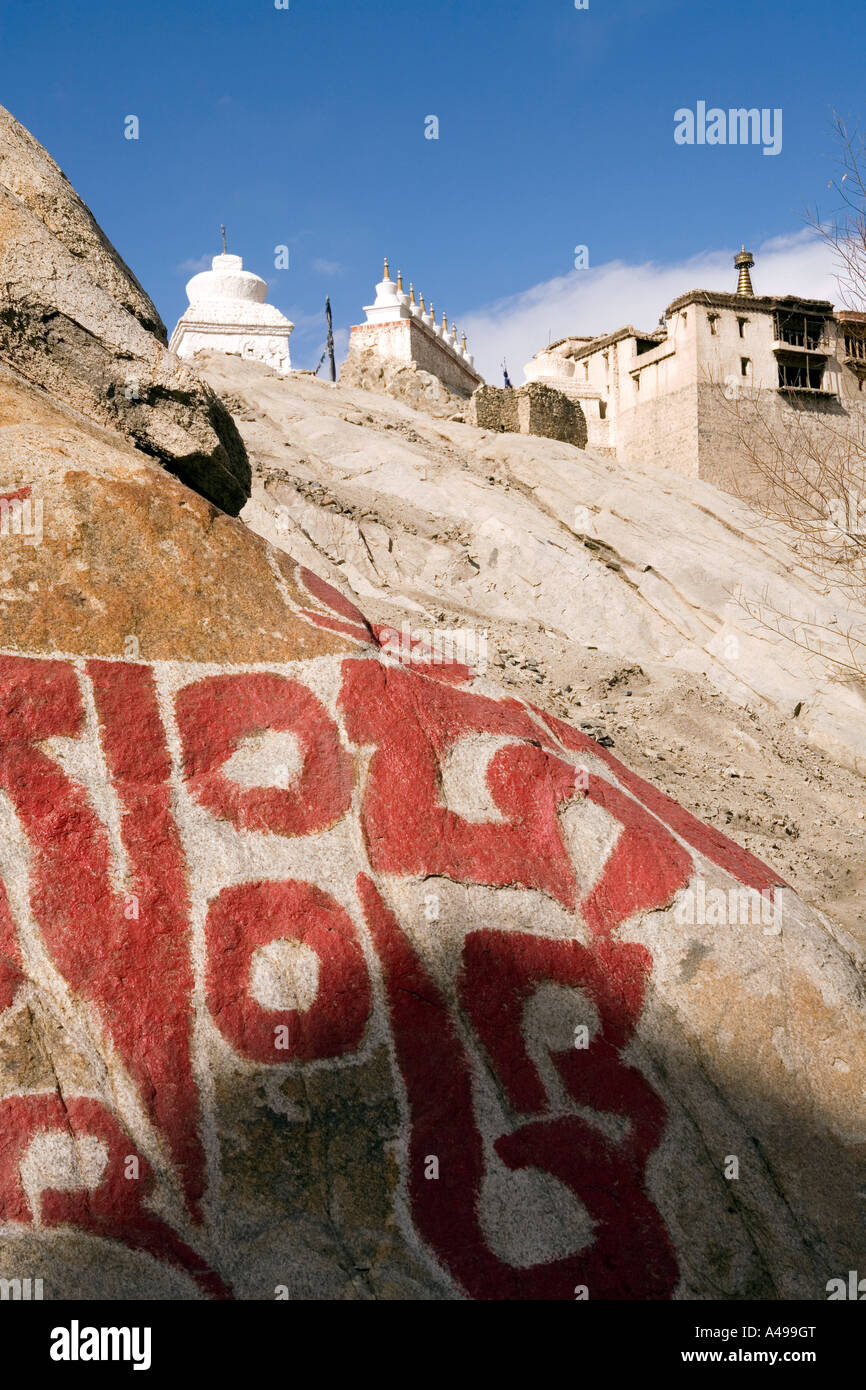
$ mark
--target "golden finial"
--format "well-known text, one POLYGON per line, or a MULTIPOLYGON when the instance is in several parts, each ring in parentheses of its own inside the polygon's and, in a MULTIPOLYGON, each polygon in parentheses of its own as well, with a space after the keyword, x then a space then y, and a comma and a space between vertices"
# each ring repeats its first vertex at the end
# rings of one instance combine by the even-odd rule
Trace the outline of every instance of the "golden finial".
POLYGON ((734 257, 734 264, 739 272, 737 294, 754 297, 754 293, 749 272, 755 263, 752 254, 748 252, 743 243, 741 251, 734 257))
POLYGON ((465 330, 462 334, 462 347, 464 351, 467 349, 467 340, 465 330))
POLYGON ((402 271, 398 269, 398 273, 397 286, 398 292, 403 293, 402 271))
POLYGON ((410 303, 414 305, 416 301, 415 302, 414 286, 412 282, 410 282, 410 303))
POLYGON ((389 265, 387 255, 384 259, 384 272, 383 279, 387 281, 390 279, 389 265))
POLYGON ((423 293, 418 292, 420 293, 420 304, 419 306, 422 313, 425 312, 426 308, 423 293))
POLYGON ((442 320, 442 324, 443 332, 447 333, 447 316, 443 310, 442 320))
POLYGON ((430 301, 429 310, 431 319, 435 324, 435 309, 433 301, 430 301))

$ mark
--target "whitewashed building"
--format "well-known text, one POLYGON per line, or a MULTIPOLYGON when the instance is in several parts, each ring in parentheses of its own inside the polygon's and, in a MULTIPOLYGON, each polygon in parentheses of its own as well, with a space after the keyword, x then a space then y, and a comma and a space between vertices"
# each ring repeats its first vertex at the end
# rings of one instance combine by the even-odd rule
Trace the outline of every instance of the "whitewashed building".
POLYGON ((754 295, 750 275, 754 260, 744 247, 734 260, 739 276, 735 293, 693 289, 669 304, 655 329, 644 333, 629 325, 606 335, 565 337, 537 353, 525 369, 526 379, 544 382, 579 400, 587 421, 588 445, 621 461, 653 462, 725 486, 748 487, 748 451, 736 435, 753 410, 781 428, 810 416, 834 417, 830 423, 844 436, 847 419, 861 429, 866 410, 866 316, 835 311, 830 301, 754 295))

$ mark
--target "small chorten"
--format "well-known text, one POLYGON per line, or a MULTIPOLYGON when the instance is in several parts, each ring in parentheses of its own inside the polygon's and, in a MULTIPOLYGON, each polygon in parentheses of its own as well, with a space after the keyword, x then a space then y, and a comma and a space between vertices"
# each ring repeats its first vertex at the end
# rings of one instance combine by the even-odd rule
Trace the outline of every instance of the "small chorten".
MULTIPOLYGON (((169 346, 180 358, 189 358, 199 349, 207 349, 262 362, 285 375, 291 371, 289 341, 294 325, 276 307, 265 303, 268 287, 264 279, 244 269, 242 257, 224 252, 212 258, 212 269, 193 276, 186 286, 189 306, 176 325, 169 346)), ((225 228, 220 228, 225 246, 225 228)))
POLYGON ((402 271, 398 269, 397 288, 397 296, 404 309, 411 313, 410 300, 404 291, 402 279, 402 271))
POLYGON ((376 297, 372 306, 365 306, 367 321, 373 323, 384 322, 409 317, 408 302, 400 287, 391 280, 388 260, 385 256, 383 279, 376 287, 376 297))

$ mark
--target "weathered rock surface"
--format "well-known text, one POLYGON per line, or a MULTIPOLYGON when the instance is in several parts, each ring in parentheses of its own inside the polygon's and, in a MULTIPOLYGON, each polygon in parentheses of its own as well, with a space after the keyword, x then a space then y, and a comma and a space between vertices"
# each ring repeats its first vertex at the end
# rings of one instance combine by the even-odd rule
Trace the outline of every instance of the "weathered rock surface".
POLYGON ((406 617, 419 632, 461 629, 487 633, 488 673, 507 689, 599 734, 611 736, 628 763, 762 858, 769 857, 809 901, 830 912, 866 945, 866 862, 863 855, 865 698, 863 689, 830 661, 851 659, 845 632, 866 633, 866 615, 804 573, 792 537, 708 484, 657 469, 625 468, 554 442, 483 431, 451 421, 434 422, 387 397, 304 379, 281 382, 253 366, 217 356, 200 359, 202 370, 233 408, 255 467, 253 495, 242 517, 260 533, 333 581, 350 587, 370 617, 399 627, 406 617), (774 631, 777 611, 783 630, 821 649, 813 656, 774 631))
POLYGON ((595 648, 649 667, 662 665, 711 677, 716 688, 740 703, 764 702, 789 714, 800 703, 799 725, 830 756, 866 773, 863 738, 866 694, 832 664, 851 661, 847 633, 866 640, 866 613, 798 566, 791 535, 711 485, 656 468, 622 467, 555 441, 489 432, 446 419, 435 423, 387 398, 337 390, 309 378, 281 380, 253 363, 200 353, 200 368, 231 403, 258 471, 245 519, 263 534, 330 565, 366 601, 394 593, 425 623, 444 605, 489 626, 523 620, 571 645, 576 661, 595 648), (815 655, 805 655, 770 627, 777 614, 795 636, 811 619, 815 655), (755 608, 768 613, 769 623, 755 621, 755 608))
POLYGON ((231 514, 237 514, 249 495, 250 472, 246 454, 232 418, 210 388, 166 349, 166 332, 153 306, 58 168, 27 131, 0 107, 0 358, 31 384, 59 397, 91 420, 118 431, 192 487, 231 514))
POLYGON ((864 998, 861 959, 767 867, 629 771, 603 745, 458 666, 394 647, 341 594, 73 409, 10 372, 0 375, 0 477, 9 508, 42 501, 42 531, 22 524, 0 538, 0 1277, 43 1279, 48 1298, 576 1298, 826 1298, 826 1282, 858 1266, 866 1132, 864 998))
POLYGON ((380 392, 437 418, 461 417, 468 408, 468 398, 451 391, 434 375, 396 359, 383 358, 373 351, 353 349, 341 366, 339 379, 341 387, 353 387, 372 392, 380 392))

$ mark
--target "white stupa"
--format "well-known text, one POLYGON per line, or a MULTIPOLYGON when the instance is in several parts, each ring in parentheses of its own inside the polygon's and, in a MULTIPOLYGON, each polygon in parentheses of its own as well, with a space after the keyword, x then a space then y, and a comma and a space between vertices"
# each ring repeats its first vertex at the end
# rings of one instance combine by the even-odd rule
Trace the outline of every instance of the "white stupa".
POLYGON ((178 322, 170 340, 170 349, 182 358, 187 358, 200 349, 218 351, 262 362, 285 375, 291 371, 289 341, 294 325, 275 307, 266 303, 267 283, 260 277, 244 269, 241 256, 224 253, 213 258, 212 269, 195 275, 186 285, 189 307, 178 322))

